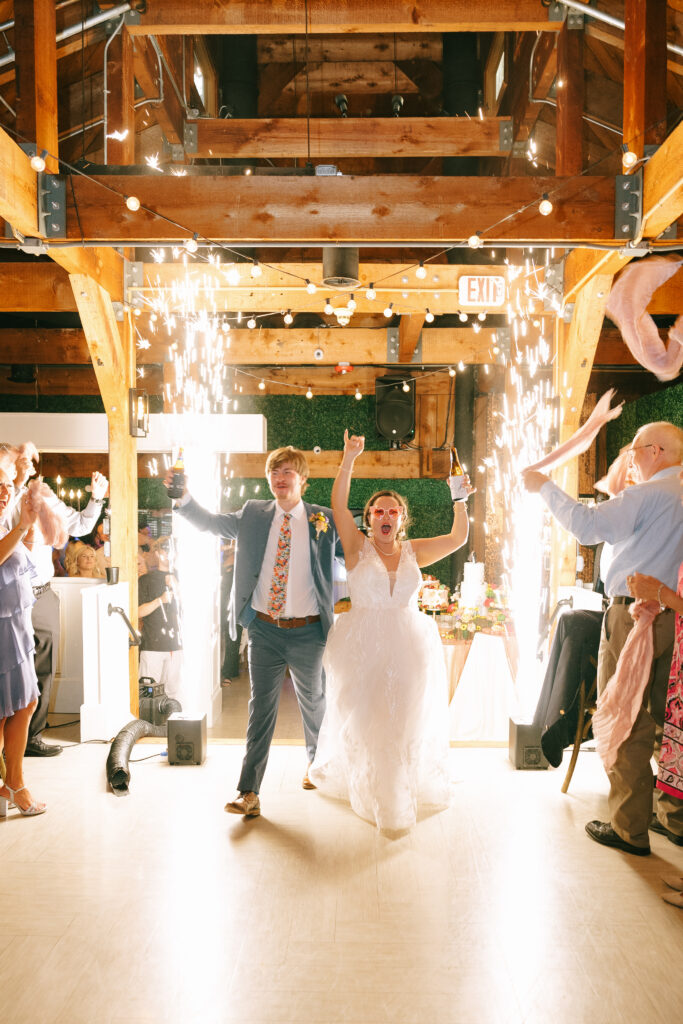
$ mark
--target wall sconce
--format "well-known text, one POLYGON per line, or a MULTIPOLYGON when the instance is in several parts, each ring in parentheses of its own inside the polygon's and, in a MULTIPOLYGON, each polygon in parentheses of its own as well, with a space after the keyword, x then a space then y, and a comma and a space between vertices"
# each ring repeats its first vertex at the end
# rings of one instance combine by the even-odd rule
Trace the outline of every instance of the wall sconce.
POLYGON ((144 390, 134 389, 129 389, 129 432, 131 437, 146 437, 149 430, 149 396, 144 390))

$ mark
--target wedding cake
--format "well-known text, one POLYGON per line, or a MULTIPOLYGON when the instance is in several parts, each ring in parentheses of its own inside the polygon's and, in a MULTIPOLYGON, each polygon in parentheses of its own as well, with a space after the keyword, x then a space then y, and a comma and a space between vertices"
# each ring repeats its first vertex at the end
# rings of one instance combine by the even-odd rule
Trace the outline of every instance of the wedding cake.
POLYGON ((486 587, 484 579, 485 568, 484 563, 469 561, 464 563, 464 579, 460 589, 460 605, 466 608, 478 608, 483 604, 486 594, 486 587))
POLYGON ((448 606, 450 599, 449 589, 443 585, 434 577, 425 577, 419 596, 419 602, 423 608, 432 611, 440 611, 448 606))

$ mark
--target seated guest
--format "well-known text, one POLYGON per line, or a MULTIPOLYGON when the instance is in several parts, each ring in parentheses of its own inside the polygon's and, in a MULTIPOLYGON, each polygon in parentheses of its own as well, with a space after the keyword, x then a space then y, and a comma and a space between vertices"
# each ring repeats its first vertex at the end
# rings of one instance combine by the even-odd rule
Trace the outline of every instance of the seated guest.
POLYGON ((96 564, 96 551, 88 545, 80 541, 68 547, 65 560, 67 575, 71 577, 92 578, 104 578, 104 572, 100 572, 96 564))

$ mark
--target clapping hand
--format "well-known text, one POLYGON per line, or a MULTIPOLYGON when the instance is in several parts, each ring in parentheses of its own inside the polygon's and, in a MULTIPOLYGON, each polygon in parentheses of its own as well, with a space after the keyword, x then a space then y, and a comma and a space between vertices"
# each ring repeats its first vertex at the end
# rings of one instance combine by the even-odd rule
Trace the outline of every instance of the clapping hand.
POLYGON ((358 436, 354 435, 349 436, 348 429, 346 429, 344 435, 344 454, 352 460, 354 460, 364 451, 365 439, 363 435, 358 436))

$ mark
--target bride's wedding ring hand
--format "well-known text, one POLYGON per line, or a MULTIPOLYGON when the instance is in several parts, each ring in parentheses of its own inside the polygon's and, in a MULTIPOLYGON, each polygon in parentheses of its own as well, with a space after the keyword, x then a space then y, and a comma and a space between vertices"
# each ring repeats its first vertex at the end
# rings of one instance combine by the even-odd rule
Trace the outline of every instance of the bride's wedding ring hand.
POLYGON ((365 440, 364 436, 349 435, 347 428, 344 434, 344 453, 354 459, 360 455, 364 451, 365 440))

